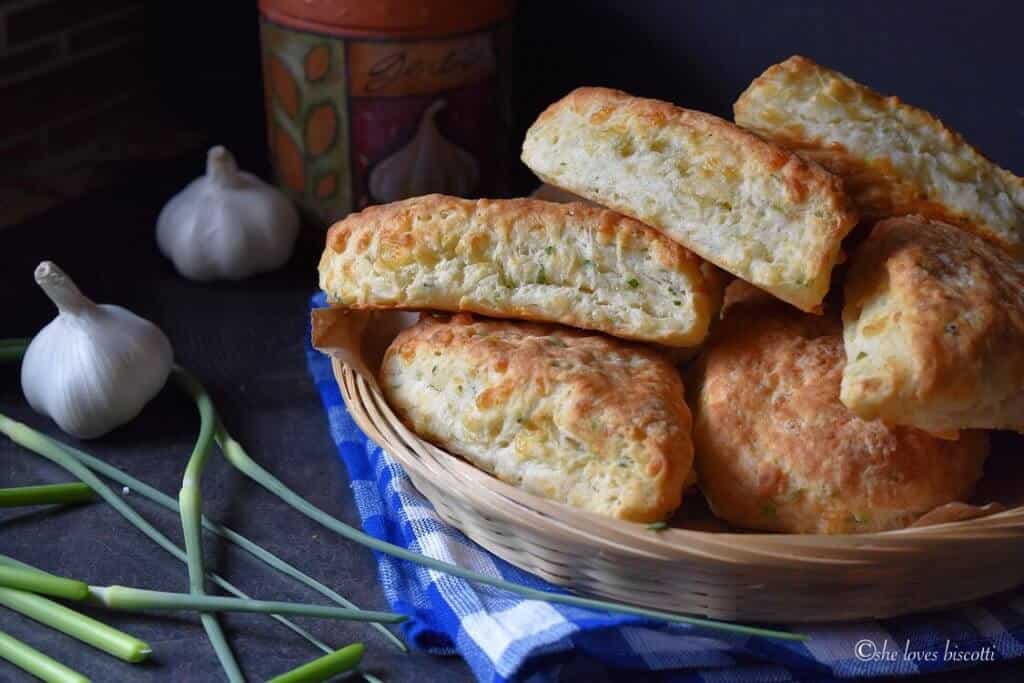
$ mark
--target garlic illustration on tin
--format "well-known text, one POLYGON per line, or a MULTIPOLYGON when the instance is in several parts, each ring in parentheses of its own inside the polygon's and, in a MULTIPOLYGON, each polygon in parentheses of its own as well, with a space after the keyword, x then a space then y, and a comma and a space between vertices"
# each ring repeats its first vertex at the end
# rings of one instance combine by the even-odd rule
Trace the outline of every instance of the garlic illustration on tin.
POLYGON ((369 179, 370 193, 374 200, 381 202, 389 202, 414 196, 436 193, 464 196, 475 190, 479 177, 478 161, 470 154, 442 136, 436 125, 435 115, 446 106, 445 100, 435 100, 424 112, 415 135, 405 147, 378 163, 371 173, 369 179))

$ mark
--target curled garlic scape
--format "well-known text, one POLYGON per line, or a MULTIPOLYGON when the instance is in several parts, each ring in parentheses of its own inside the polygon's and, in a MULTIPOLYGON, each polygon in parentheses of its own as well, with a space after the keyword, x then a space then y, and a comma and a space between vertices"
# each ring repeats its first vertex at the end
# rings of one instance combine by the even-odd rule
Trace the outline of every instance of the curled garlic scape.
POLYGON ((209 149, 205 174, 192 182, 167 202, 158 217, 156 235, 159 248, 185 278, 201 281, 228 279, 235 280, 279 268, 290 258, 299 229, 299 216, 291 202, 279 191, 253 175, 240 170, 233 156, 222 145, 209 149))
POLYGON ((119 306, 97 304, 83 294, 69 277, 52 262, 44 261, 35 269, 35 280, 58 309, 58 315, 34 337, 25 354, 21 370, 22 390, 33 409, 52 418, 63 431, 80 438, 98 437, 135 417, 164 385, 171 369, 173 354, 169 340, 154 324, 119 306))
POLYGON ((446 106, 446 101, 440 99, 433 102, 424 112, 415 135, 407 145, 375 166, 370 175, 369 182, 370 194, 375 201, 386 202, 432 193, 439 193, 465 196, 475 190, 479 177, 478 163, 472 155, 443 137, 437 127, 436 114, 446 106))

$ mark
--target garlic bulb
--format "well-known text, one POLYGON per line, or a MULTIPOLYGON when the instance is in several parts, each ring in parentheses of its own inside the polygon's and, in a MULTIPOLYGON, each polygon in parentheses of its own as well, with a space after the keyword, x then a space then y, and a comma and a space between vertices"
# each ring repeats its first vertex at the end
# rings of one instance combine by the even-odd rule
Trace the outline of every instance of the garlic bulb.
POLYGON ((161 251, 185 278, 202 281, 225 279, 235 280, 279 268, 290 259, 299 228, 299 217, 293 205, 282 193, 253 175, 239 170, 233 157, 224 147, 216 146, 208 151, 206 174, 192 182, 165 205, 157 221, 157 241, 161 251))
POLYGON ((82 294, 68 276, 52 262, 43 262, 35 270, 35 280, 58 308, 59 314, 34 337, 25 354, 21 370, 22 390, 33 409, 52 418, 63 431, 80 438, 98 437, 135 417, 164 385, 170 372, 173 358, 170 342, 161 330, 152 323, 119 306, 98 305, 82 294))
POLYGON ((376 201, 387 202, 430 193, 440 193, 461 196, 467 195, 475 189, 479 178, 478 163, 472 155, 445 139, 437 129, 435 115, 447 105, 444 100, 437 100, 428 107, 420 121, 417 131, 410 143, 394 154, 378 163, 371 173, 369 179, 370 194, 376 201))

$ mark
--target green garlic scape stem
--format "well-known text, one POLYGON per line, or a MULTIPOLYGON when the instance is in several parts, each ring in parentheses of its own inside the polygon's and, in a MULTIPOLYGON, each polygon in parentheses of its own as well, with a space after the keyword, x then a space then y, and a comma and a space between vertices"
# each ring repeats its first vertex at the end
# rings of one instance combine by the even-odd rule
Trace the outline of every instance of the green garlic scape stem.
MULTIPOLYGON (((179 506, 185 544, 190 594, 197 596, 205 595, 205 573, 203 559, 201 524, 202 513, 201 484, 202 474, 210 454, 215 416, 213 405, 209 397, 192 377, 180 367, 174 366, 173 376, 177 384, 189 394, 195 403, 200 416, 200 431, 185 470, 179 495, 179 506)), ((201 613, 201 619, 203 626, 230 683, 244 683, 244 677, 218 620, 214 614, 201 613)))
POLYGON ((19 360, 22 358, 29 344, 30 339, 27 338, 23 339, 6 339, 0 340, 0 362, 19 360))
POLYGON ((290 489, 250 458, 242 446, 229 435, 221 423, 217 425, 216 437, 223 453, 230 463, 246 476, 262 486, 298 511, 343 537, 377 551, 473 582, 493 586, 532 599, 589 608, 608 612, 640 616, 676 623, 681 623, 724 632, 784 640, 808 640, 805 635, 683 616, 671 613, 571 595, 538 590, 472 571, 453 564, 437 560, 375 538, 344 523, 310 503, 290 489))
POLYGON ((26 672, 49 683, 91 683, 88 678, 0 630, 0 658, 5 659, 26 672))
POLYGON ((317 617, 356 621, 373 621, 389 623, 399 623, 406 620, 406 616, 388 612, 370 611, 312 604, 244 599, 150 590, 117 585, 104 587, 88 585, 70 578, 49 574, 9 557, 0 555, 0 578, 6 573, 13 575, 18 573, 47 581, 57 580, 86 586, 85 598, 93 598, 103 605, 116 609, 144 609, 210 612, 277 612, 317 617))
MULTIPOLYGON (((359 609, 359 607, 332 589, 230 528, 203 516, 202 520, 203 526, 206 530, 236 545, 274 569, 292 578, 340 605, 353 609, 359 609)), ((178 513, 180 508, 177 502, 171 497, 146 483, 95 457, 62 443, 53 441, 63 447, 65 452, 92 470, 130 488, 135 493, 168 510, 178 513)), ((403 653, 408 651, 407 646, 388 629, 375 622, 370 622, 370 626, 377 630, 383 635, 403 653)))
POLYGON ((10 507, 42 505, 80 503, 95 500, 96 496, 95 492, 86 485, 80 482, 46 485, 39 485, 10 488, 0 488, 0 507, 10 507))
POLYGON ((8 565, 0 565, 0 587, 10 588, 45 595, 77 601, 83 600, 89 596, 88 585, 83 582, 47 573, 39 570, 29 569, 8 565))
MULTIPOLYGON (((0 431, 14 442, 56 464, 88 485, 129 522, 164 550, 183 563, 187 562, 186 553, 145 520, 87 468, 65 452, 59 443, 21 423, 0 414, 0 431)), ((328 654, 334 650, 300 627, 284 617, 271 615, 275 619, 328 654)), ((224 590, 240 598, 248 599, 249 596, 222 577, 214 573, 209 573, 210 580, 224 590)))
POLYGON ((146 660, 153 650, 146 642, 39 595, 0 587, 0 604, 54 629, 129 663, 138 663, 146 660))
POLYGON ((105 652, 126 662, 137 663, 145 660, 152 651, 149 645, 141 640, 42 596, 14 589, 0 588, 0 604, 105 652))
POLYGON ((284 614, 350 621, 374 621, 384 623, 400 623, 406 620, 406 616, 394 613, 351 609, 325 605, 259 600, 158 591, 115 585, 106 587, 90 586, 90 595, 101 604, 111 609, 126 610, 193 611, 203 613, 226 612, 247 612, 284 614))
POLYGON ((267 683, 320 683, 340 674, 356 668, 361 660, 366 647, 361 643, 355 643, 330 654, 321 657, 275 677, 267 683))

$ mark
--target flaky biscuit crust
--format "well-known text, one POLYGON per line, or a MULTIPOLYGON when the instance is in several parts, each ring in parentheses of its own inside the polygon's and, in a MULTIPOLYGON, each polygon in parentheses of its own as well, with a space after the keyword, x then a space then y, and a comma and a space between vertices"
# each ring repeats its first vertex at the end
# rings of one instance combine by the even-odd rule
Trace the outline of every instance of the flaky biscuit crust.
POLYGON ((695 346, 704 339, 720 298, 720 284, 701 259, 648 226, 611 211, 578 203, 560 204, 529 199, 467 200, 437 194, 365 209, 332 226, 319 266, 320 284, 331 303, 352 308, 464 311, 497 317, 553 322, 673 347, 695 346))
POLYGON ((692 468, 691 420, 679 374, 660 354, 600 335, 555 326, 477 319, 465 316, 424 316, 416 325, 401 332, 386 352, 380 372, 382 388, 390 404, 414 432, 463 457, 502 480, 540 496, 608 516, 639 522, 662 520, 681 503, 683 486, 692 468))
POLYGON ((839 180, 816 164, 717 117, 610 89, 581 87, 547 108, 526 133, 521 159, 544 181, 626 214, 655 227, 713 263, 806 311, 816 310, 828 290, 831 269, 838 259, 840 242, 856 223, 857 215, 839 180))
POLYGON ((913 213, 955 223, 1000 244, 1018 257, 1024 256, 1024 180, 992 163, 956 133, 931 114, 892 97, 886 97, 836 71, 821 66, 804 57, 796 56, 771 67, 755 80, 734 104, 735 122, 795 150, 842 176, 862 213, 870 220, 913 213))
POLYGON ((938 432, 975 428, 1024 430, 1024 266, 987 241, 949 225, 917 216, 880 221, 853 256, 846 286, 843 315, 846 347, 850 359, 843 376, 842 401, 857 414, 938 432))
POLYGON ((963 432, 959 441, 945 441, 915 429, 862 420, 840 403, 839 390, 845 356, 837 318, 810 316, 757 296, 746 302, 732 299, 722 324, 713 335, 690 384, 694 414, 694 439, 699 482, 715 514, 737 525, 755 529, 799 533, 862 533, 902 528, 938 506, 968 498, 981 474, 989 446, 984 432, 963 432))

